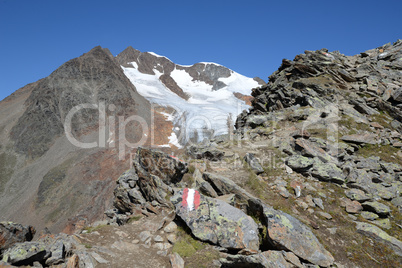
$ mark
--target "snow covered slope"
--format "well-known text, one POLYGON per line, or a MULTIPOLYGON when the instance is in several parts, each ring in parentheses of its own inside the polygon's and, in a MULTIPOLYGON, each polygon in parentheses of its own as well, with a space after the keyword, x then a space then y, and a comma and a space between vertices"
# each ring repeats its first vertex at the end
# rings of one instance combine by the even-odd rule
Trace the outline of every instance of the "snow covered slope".
POLYGON ((155 105, 174 108, 174 112, 166 116, 175 124, 170 139, 171 144, 180 147, 190 140, 200 141, 212 135, 228 134, 228 119, 233 126, 233 120, 245 109, 250 108, 244 101, 237 98, 233 93, 239 93, 250 96, 252 88, 260 86, 259 82, 251 78, 246 77, 215 63, 198 63, 191 66, 183 66, 174 64, 168 59, 153 53, 137 53, 137 58, 130 57, 131 61, 122 66, 125 74, 136 88, 139 93, 155 105), (177 94, 178 91, 185 94, 177 94), (174 86, 175 90, 171 90, 174 86))

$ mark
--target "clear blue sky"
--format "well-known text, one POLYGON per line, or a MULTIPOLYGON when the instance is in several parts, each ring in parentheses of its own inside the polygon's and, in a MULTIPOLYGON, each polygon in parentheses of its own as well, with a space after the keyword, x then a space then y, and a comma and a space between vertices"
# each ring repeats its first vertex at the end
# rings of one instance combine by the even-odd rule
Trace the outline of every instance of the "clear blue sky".
POLYGON ((200 1, 164 1, 154 0, 148 1, 118 0, 112 1, 94 0, 0 0, 0 101, 22 86, 47 76, 64 62, 81 55, 97 45, 108 48, 115 56, 130 45, 141 51, 151 51, 166 56, 178 64, 191 64, 202 61, 210 61, 219 63, 249 77, 259 76, 266 81, 268 76, 278 68, 283 58, 293 59, 295 55, 302 53, 306 50, 317 50, 325 47, 331 51, 338 50, 345 55, 353 55, 402 38, 402 0, 384 1, 358 0, 324 1, 294 0, 282 1, 255 0, 239 1, 206 0, 200 1))

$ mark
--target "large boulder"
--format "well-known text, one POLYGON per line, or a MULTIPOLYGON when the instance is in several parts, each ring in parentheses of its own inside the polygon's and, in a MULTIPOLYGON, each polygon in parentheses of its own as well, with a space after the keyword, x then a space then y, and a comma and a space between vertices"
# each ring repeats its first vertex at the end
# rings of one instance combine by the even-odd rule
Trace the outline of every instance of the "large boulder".
POLYGON ((322 245, 308 227, 292 216, 268 206, 262 203, 260 199, 256 198, 227 178, 209 173, 204 173, 203 178, 210 183, 217 191, 220 195, 225 194, 235 194, 237 202, 247 205, 247 214, 252 215, 259 218, 262 224, 266 226, 268 232, 267 241, 274 249, 283 249, 292 252, 300 258, 321 266, 328 267, 334 262, 334 258, 322 245))
POLYGON ((320 243, 316 237, 308 227, 295 218, 288 214, 278 210, 276 210, 263 204, 263 211, 267 227, 269 242, 276 248, 287 250, 292 252, 300 258, 308 261, 319 266, 328 267, 334 263, 334 258, 320 243))
POLYGON ((27 242, 21 243, 16 244, 12 247, 5 251, 3 255, 3 262, 18 266, 25 265, 32 265, 33 262, 38 261, 43 261, 48 254, 49 257, 49 252, 47 252, 46 247, 43 243, 35 242, 27 242))
POLYGON ((24 226, 20 224, 11 222, 0 222, 0 253, 4 250, 19 242, 31 241, 36 231, 35 230, 32 226, 24 226))
MULTIPOLYGON (((132 168, 122 174, 116 182, 117 186, 114 190, 114 197, 113 204, 118 213, 122 214, 135 212, 136 210, 145 208, 157 214, 157 210, 153 207, 158 205, 171 208, 172 205, 167 197, 173 194, 173 187, 181 181, 184 174, 188 171, 187 164, 175 157, 157 150, 150 149, 139 147, 133 160, 132 168)), ((115 213, 107 213, 109 217, 116 220, 115 213)))
POLYGON ((399 240, 389 235, 378 227, 368 223, 362 222, 354 222, 356 223, 356 227, 358 232, 374 239, 389 246, 394 250, 397 255, 402 257, 402 242, 399 240))
POLYGON ((146 171, 155 176, 158 176, 164 183, 169 185, 180 181, 185 173, 188 171, 186 163, 173 156, 171 156, 163 152, 156 150, 139 147, 137 150, 136 155, 135 161, 146 171))
POLYGON ((257 252, 259 248, 259 235, 258 226, 252 218, 240 210, 220 200, 207 197, 201 194, 197 190, 186 188, 174 196, 170 199, 176 208, 176 213, 187 225, 191 230, 194 236, 203 241, 207 241, 225 248, 239 250, 246 249, 257 252))
POLYGON ((202 143, 194 145, 189 146, 186 151, 187 154, 191 157, 197 159, 208 159, 212 161, 217 161, 222 159, 225 153, 217 148, 217 147, 216 143, 211 143, 207 142, 209 143, 202 143))
POLYGON ((275 251, 272 250, 268 251, 253 255, 229 255, 225 258, 219 259, 222 265, 221 267, 229 268, 230 267, 236 268, 239 267, 245 267, 268 268, 272 267, 279 268, 288 268, 295 267, 290 263, 288 263, 284 257, 283 253, 280 251, 275 251))

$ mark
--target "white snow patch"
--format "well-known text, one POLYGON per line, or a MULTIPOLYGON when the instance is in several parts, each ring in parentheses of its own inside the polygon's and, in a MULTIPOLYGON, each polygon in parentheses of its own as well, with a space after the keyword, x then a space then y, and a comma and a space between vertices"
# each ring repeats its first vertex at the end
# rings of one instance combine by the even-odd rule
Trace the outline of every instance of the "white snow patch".
POLYGON ((249 108, 244 101, 240 100, 233 95, 234 91, 247 95, 251 95, 251 89, 258 86, 258 83, 252 79, 241 75, 232 71, 230 77, 219 79, 227 85, 227 86, 218 90, 212 90, 212 86, 204 82, 195 80, 184 70, 173 70, 171 76, 182 90, 191 97, 187 101, 171 91, 159 80, 161 73, 154 69, 155 75, 144 74, 138 71, 137 68, 128 68, 122 67, 125 74, 134 85, 139 93, 152 103, 166 107, 172 107, 177 111, 172 114, 163 114, 168 120, 172 121, 175 127, 179 127, 180 132, 174 128, 168 142, 182 149, 182 145, 195 135, 197 135, 200 142, 209 135, 207 129, 213 130, 215 135, 222 135, 228 133, 228 129, 227 124, 230 114, 233 120, 245 109, 249 108))
POLYGON ((148 53, 156 57, 163 58, 165 58, 169 60, 170 62, 170 59, 164 56, 162 56, 153 52, 145 52, 148 53))
POLYGON ((138 69, 138 65, 137 62, 133 61, 135 62, 131 62, 131 63, 135 69, 138 69))
POLYGON ((200 62, 200 63, 208 65, 209 64, 215 65, 218 66, 223 66, 217 63, 211 62, 200 62))
POLYGON ((180 149, 184 147, 179 143, 176 133, 175 135, 175 132, 173 132, 172 131, 171 136, 168 137, 169 141, 169 144, 171 144, 175 146, 180 149))
POLYGON ((158 145, 158 147, 165 148, 170 148, 172 147, 168 144, 163 144, 165 145, 158 145))

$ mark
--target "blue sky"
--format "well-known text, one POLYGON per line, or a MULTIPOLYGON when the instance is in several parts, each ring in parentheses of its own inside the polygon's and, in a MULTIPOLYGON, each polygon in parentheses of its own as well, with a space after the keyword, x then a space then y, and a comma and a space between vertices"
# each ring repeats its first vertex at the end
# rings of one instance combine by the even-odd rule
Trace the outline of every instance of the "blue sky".
POLYGON ((47 76, 66 61, 79 56, 98 45, 109 48, 115 56, 130 45, 141 51, 150 51, 166 56, 178 64, 191 64, 202 61, 217 62, 246 76, 253 77, 258 76, 266 81, 268 76, 278 68, 283 58, 292 59, 305 50, 317 50, 325 47, 331 51, 338 50, 345 55, 353 55, 402 38, 402 21, 401 17, 402 1, 398 0, 388 1, 355 0, 341 1, 270 1, 266 0, 230 1, 219 0, 187 1, 140 1, 116 0, 112 1, 74 0, 67 1, 53 0, 0 0, 0 101, 22 86, 47 76))

